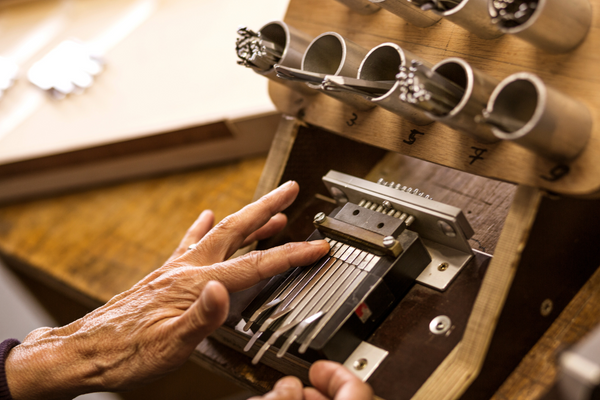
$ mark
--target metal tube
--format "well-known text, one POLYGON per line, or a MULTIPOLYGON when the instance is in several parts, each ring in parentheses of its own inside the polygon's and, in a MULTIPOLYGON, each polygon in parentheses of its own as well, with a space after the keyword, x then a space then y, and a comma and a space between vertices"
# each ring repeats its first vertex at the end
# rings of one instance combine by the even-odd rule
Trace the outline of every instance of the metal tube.
POLYGON ((492 126, 492 132, 500 139, 511 140, 539 155, 558 162, 563 162, 575 159, 584 149, 591 135, 592 123, 592 117, 587 107, 578 101, 548 86, 536 75, 526 72, 521 72, 508 77, 499 84, 493 92, 489 100, 486 112, 492 120, 497 120, 501 126, 503 118, 507 118, 511 123, 506 127, 492 126))
POLYGON ((462 0, 458 5, 448 10, 442 11, 433 8, 432 12, 450 21, 483 39, 494 39, 504 34, 492 21, 489 14, 488 4, 488 0, 462 0))
MULTIPOLYGON (((273 42, 283 48, 283 52, 278 64, 288 67, 301 69, 302 58, 306 50, 312 39, 311 36, 288 25, 284 22, 280 21, 273 21, 266 24, 262 27, 258 31, 262 37, 269 41, 273 42)), ((286 81, 278 78, 272 65, 269 69, 263 71, 252 68, 259 74, 302 93, 312 95, 316 92, 305 85, 306 84, 296 82, 286 81)))
MULTIPOLYGON (((400 67, 409 63, 413 60, 417 60, 426 65, 432 65, 394 43, 384 43, 372 48, 362 61, 358 70, 358 79, 380 81, 395 80, 400 67)), ((404 118, 417 125, 426 125, 434 121, 423 112, 423 111, 399 99, 399 89, 400 85, 397 81, 392 88, 385 94, 371 99, 372 102, 391 112, 404 118)))
MULTIPOLYGON (((357 76, 357 72, 361 61, 368 51, 357 44, 344 38, 340 34, 333 32, 327 32, 318 36, 310 43, 303 56, 301 69, 305 71, 320 73, 328 75, 337 75, 351 77, 357 76)), ((317 90, 350 105, 358 110, 368 110, 376 106, 361 96, 353 93, 329 91, 313 86, 317 90)))
MULTIPOLYGON (((591 26, 592 14, 592 8, 589 0, 538 0, 535 10, 526 21, 515 26, 511 23, 499 17, 495 18, 499 29, 504 32, 518 37, 549 53, 562 53, 570 51, 579 45, 585 38, 591 26)), ((495 0, 489 0, 489 11, 492 16, 497 14, 493 4, 495 0)))
POLYGON ((487 124, 476 121, 476 117, 480 116, 482 112, 486 107, 488 100, 498 81, 486 74, 474 68, 461 58, 448 58, 435 65, 431 70, 438 74, 464 88, 464 93, 458 104, 449 112, 443 115, 426 114, 431 118, 455 129, 465 133, 484 143, 493 143, 499 140, 493 133, 491 127, 487 124))
POLYGON ((437 23, 441 18, 440 16, 428 11, 424 11, 412 4, 407 0, 368 0, 371 2, 402 18, 406 21, 418 27, 425 28, 437 23))
POLYGON ((363 15, 369 15, 374 13, 380 10, 380 7, 374 4, 367 0, 335 0, 345 5, 353 11, 363 15))

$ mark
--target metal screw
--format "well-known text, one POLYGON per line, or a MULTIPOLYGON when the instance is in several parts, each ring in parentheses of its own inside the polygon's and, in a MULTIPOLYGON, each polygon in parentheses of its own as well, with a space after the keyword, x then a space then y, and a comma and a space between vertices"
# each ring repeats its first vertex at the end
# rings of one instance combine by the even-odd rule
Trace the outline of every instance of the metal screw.
POLYGON ((354 370, 355 369, 359 371, 364 369, 367 365, 368 364, 368 360, 365 358, 361 358, 357 360, 353 363, 354 370))
POLYGON ((439 335, 446 333, 451 327, 451 322, 450 318, 444 315, 435 317, 430 323, 429 326, 430 331, 434 334, 439 335))
POLYGON ((447 262, 445 262, 441 263, 438 267, 438 270, 441 271, 446 271, 448 269, 449 265, 447 262))
POLYGON ((392 206, 391 202, 387 200, 385 200, 382 202, 382 206, 385 208, 383 209, 390 209, 392 206))
POLYGON ((387 248, 389 248, 393 247, 396 243, 396 241, 394 237, 392 236, 385 236, 383 240, 383 246, 387 248))
POLYGON ((313 222, 317 224, 320 224, 325 220, 326 216, 324 212, 319 212, 319 213, 315 215, 313 222))
POLYGON ((540 308, 540 312, 542 316, 546 317, 547 316, 552 312, 553 308, 553 304, 552 300, 548 299, 545 299, 542 303, 540 308))

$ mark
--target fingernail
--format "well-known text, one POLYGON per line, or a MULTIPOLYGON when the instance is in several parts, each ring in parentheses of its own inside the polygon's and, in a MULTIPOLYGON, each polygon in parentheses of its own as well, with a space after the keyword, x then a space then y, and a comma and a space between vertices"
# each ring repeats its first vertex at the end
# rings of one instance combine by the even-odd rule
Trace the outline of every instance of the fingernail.
POLYGON ((323 247, 324 245, 328 245, 326 246, 330 247, 328 243, 324 240, 312 240, 314 241, 309 241, 308 243, 314 246, 318 246, 323 247))
POLYGON ((302 389, 302 384, 299 379, 294 377, 289 376, 283 378, 276 382, 277 383, 273 386, 278 389, 284 389, 289 388, 298 389, 296 388, 302 389))
POLYGON ((292 186, 295 182, 296 181, 290 180, 286 182, 281 185, 280 185, 279 189, 287 188, 292 186))

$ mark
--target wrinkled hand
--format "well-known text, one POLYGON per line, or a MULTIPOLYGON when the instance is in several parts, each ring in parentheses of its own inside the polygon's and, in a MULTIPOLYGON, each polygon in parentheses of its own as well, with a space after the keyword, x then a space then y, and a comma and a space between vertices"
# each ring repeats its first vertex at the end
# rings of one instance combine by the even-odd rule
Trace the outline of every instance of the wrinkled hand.
POLYGON ((6 365, 8 382, 14 400, 29 399, 69 399, 86 392, 127 390, 153 380, 181 366, 200 342, 225 321, 229 306, 229 292, 246 289, 264 279, 285 271, 291 267, 310 264, 326 254, 330 247, 324 241, 292 243, 264 251, 255 251, 234 259, 227 260, 238 248, 269 236, 281 230, 287 222, 286 217, 279 213, 291 204, 297 195, 299 188, 296 182, 289 182, 224 220, 212 229, 214 217, 211 211, 203 212, 187 233, 171 258, 161 267, 150 274, 127 291, 115 296, 108 303, 69 325, 59 328, 41 328, 29 334, 22 344, 11 350, 6 365), (198 242, 196 249, 187 251, 188 245, 198 242))
POLYGON ((340 364, 329 361, 319 361, 314 363, 309 372, 309 377, 311 384, 315 387, 310 387, 304 388, 300 380, 294 377, 286 377, 279 380, 275 385, 272 391, 261 397, 256 397, 248 400, 373 400, 373 393, 371 387, 357 378, 340 364))

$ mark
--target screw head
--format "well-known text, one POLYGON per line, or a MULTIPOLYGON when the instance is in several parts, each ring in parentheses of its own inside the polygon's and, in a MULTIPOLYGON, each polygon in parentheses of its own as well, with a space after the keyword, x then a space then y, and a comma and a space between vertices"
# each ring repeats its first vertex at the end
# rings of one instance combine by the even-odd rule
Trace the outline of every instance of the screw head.
POLYGON ((396 239, 392 236, 385 236, 383 240, 383 246, 387 248, 389 248, 393 247, 396 243, 396 239))
POLYGON ((386 210, 392 208, 392 205, 390 201, 386 200, 385 199, 382 203, 382 205, 386 210))
POLYGON ((449 265, 447 262, 445 262, 441 263, 438 267, 438 270, 441 271, 446 271, 448 269, 449 265))
POLYGON ((368 364, 368 360, 365 358, 360 358, 353 363, 353 368, 359 371, 364 369, 368 364))
POLYGON ((541 304, 540 311, 541 315, 545 317, 549 315, 552 312, 553 308, 553 303, 551 299, 545 299, 541 304))
POLYGON ((434 334, 439 335, 446 333, 450 329, 452 324, 450 318, 444 315, 441 315, 436 317, 430 322, 429 327, 430 331, 434 334))
POLYGON ((314 223, 319 224, 320 224, 325 220, 326 216, 324 212, 320 212, 316 214, 313 220, 314 223))

